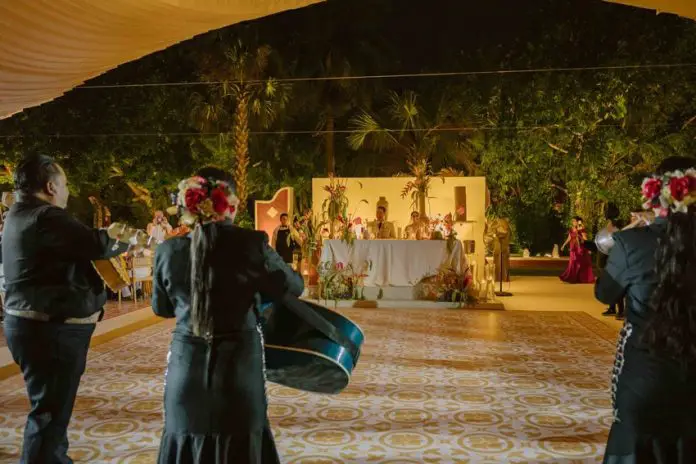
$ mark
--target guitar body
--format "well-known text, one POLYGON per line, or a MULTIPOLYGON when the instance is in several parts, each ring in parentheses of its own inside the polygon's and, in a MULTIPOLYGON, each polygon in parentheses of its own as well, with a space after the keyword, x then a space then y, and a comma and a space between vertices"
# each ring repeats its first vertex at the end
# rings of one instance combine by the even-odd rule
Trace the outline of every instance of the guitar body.
POLYGON ((364 333, 354 322, 342 315, 325 307, 306 301, 302 301, 332 325, 347 339, 354 345, 352 353, 350 347, 341 346, 327 337, 283 305, 267 305, 261 315, 266 321, 263 328, 264 336, 267 380, 296 389, 318 393, 335 394, 340 392, 349 384, 352 372, 356 366, 364 339, 364 333))

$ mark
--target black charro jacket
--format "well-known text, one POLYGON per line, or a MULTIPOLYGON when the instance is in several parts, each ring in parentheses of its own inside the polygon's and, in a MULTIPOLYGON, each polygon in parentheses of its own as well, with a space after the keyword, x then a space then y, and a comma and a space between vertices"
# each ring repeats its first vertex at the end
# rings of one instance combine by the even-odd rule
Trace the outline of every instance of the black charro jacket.
POLYGON ((1 245, 5 278, 6 294, 4 304, 6 309, 18 311, 33 311, 49 315, 53 321, 61 322, 69 318, 84 318, 102 310, 107 298, 103 282, 95 270, 92 261, 118 256, 127 250, 127 245, 111 240, 106 231, 90 228, 74 218, 65 210, 42 201, 34 197, 25 197, 11 207, 6 218, 1 245))
POLYGON ((604 271, 596 283, 595 290, 596 298, 606 304, 616 304, 621 298, 626 298, 626 317, 636 330, 642 331, 652 316, 651 299, 658 282, 655 270, 655 254, 660 240, 666 232, 666 218, 657 218, 654 223, 646 227, 638 227, 614 234, 615 245, 611 249, 604 271))
MULTIPOLYGON (((257 322, 257 311, 259 303, 273 300, 273 296, 288 293, 298 296, 302 294, 304 287, 303 279, 286 264, 278 253, 269 246, 267 234, 234 226, 230 220, 205 226, 217 228, 217 236, 210 263, 212 283, 210 295, 216 333, 223 333, 255 329, 257 322)), ((177 332, 191 336, 190 308, 191 302, 191 283, 190 236, 172 238, 159 245, 156 251, 154 268, 152 308, 157 315, 168 318, 177 317, 177 332)))

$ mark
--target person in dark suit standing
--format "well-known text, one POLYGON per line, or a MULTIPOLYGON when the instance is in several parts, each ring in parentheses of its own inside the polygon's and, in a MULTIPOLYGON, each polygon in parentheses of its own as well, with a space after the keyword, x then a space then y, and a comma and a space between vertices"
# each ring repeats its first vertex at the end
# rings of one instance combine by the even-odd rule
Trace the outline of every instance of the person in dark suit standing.
POLYGON ((233 223, 238 205, 232 180, 222 171, 207 167, 195 177, 180 182, 177 204, 183 220, 193 229, 189 235, 171 238, 158 247, 155 257, 152 306, 157 315, 177 319, 170 347, 165 383, 164 403, 165 421, 158 458, 159 464, 275 464, 280 462, 267 416, 262 332, 260 328, 259 307, 261 301, 287 292, 299 296, 303 291, 303 281, 270 246, 266 233, 236 227, 233 223))
POLYGON ((67 430, 81 377, 84 371, 89 343, 97 322, 101 317, 106 298, 104 285, 90 261, 116 256, 126 251, 129 245, 115 241, 120 225, 114 224, 109 231, 92 229, 82 224, 65 211, 69 195, 65 172, 52 158, 45 156, 32 156, 23 159, 17 166, 13 177, 18 200, 10 209, 4 225, 2 247, 6 292, 4 329, 10 352, 22 371, 31 407, 26 424, 20 462, 24 464, 61 464, 74 462, 67 456, 68 444, 67 430))
POLYGON ((696 334, 696 295, 694 281, 696 270, 696 187, 696 160, 688 158, 671 158, 662 163, 656 175, 645 179, 642 186, 645 207, 655 214, 646 226, 638 226, 614 234, 614 242, 604 271, 596 283, 595 294, 600 301, 612 305, 626 298, 626 320, 619 339, 612 379, 612 400, 615 420, 611 427, 604 458, 604 464, 655 463, 685 464, 696 462, 696 334))
MULTIPOLYGON (((608 221, 606 226, 613 234, 620 231, 625 227, 626 223, 620 219, 620 211, 617 205, 613 203, 609 203, 605 213, 605 219, 608 221)), ((614 315, 617 319, 622 320, 624 317, 625 304, 623 298, 616 303, 611 305, 603 314, 605 316, 609 316, 614 315)), ((604 268, 608 260, 607 255, 600 254, 601 267, 604 268)))

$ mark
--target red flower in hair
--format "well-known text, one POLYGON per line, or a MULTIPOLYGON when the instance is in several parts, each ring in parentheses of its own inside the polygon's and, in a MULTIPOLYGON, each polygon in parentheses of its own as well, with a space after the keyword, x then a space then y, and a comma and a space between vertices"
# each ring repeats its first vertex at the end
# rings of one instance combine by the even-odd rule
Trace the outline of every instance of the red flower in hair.
POLYGON ((217 187, 212 191, 211 195, 211 199, 213 204, 213 208, 216 213, 220 215, 225 213, 229 207, 229 203, 226 195, 224 189, 217 187))
POLYGON ((198 189, 188 189, 185 194, 185 204, 187 209, 193 213, 198 213, 198 205, 208 197, 205 190, 196 188, 198 189))
POLYGON ((660 195, 662 187, 662 180, 654 178, 650 178, 645 180, 643 184, 642 189, 643 196, 647 199, 651 200, 657 196, 660 195))
POLYGON ((674 177, 670 179, 669 184, 670 192, 673 198, 677 201, 681 202, 688 195, 690 186, 690 181, 689 177, 686 176, 682 177, 674 177))

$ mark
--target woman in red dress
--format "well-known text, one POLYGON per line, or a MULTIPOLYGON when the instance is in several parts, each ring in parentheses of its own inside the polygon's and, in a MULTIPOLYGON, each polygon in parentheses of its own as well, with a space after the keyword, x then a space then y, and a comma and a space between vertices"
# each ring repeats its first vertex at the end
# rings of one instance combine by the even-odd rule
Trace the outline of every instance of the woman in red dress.
POLYGON ((583 224, 582 218, 576 216, 572 220, 572 225, 569 231, 568 236, 561 249, 565 249, 566 246, 570 245, 570 257, 567 269, 560 277, 562 281, 573 284, 590 284, 595 282, 595 278, 593 274, 591 252, 583 247, 583 243, 587 240, 587 234, 583 224))

